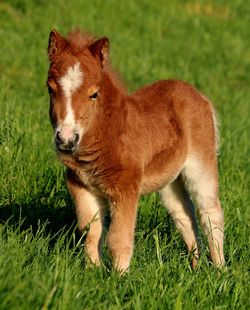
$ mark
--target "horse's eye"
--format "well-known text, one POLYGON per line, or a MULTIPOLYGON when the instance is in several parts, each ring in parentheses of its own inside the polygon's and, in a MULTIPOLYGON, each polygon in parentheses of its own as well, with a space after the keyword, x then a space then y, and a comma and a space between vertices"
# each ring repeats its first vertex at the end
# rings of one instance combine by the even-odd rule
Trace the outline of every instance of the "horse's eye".
POLYGON ((48 87, 48 92, 50 96, 53 92, 52 88, 49 86, 48 87))
POLYGON ((92 94, 89 98, 91 101, 95 101, 97 98, 99 93, 97 90, 96 92, 92 94))

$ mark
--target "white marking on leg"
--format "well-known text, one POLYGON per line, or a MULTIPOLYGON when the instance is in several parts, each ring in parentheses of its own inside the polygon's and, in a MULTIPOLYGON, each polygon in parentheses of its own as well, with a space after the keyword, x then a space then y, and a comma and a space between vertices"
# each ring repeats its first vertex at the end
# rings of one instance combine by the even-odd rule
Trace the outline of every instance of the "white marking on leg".
POLYGON ((179 179, 167 185, 160 191, 161 199, 164 205, 167 209, 172 217, 178 229, 182 235, 185 242, 189 251, 193 252, 194 256, 192 260, 193 267, 195 264, 199 254, 197 241, 198 235, 198 230, 195 218, 194 208, 189 199, 186 196, 185 198, 184 189, 179 179))
POLYGON ((216 196, 216 185, 214 179, 207 169, 204 168, 200 160, 194 155, 189 155, 186 161, 182 172, 182 176, 186 187, 189 193, 192 194, 194 199, 195 199, 201 208, 205 204, 204 199, 206 196, 206 203, 210 198, 212 202, 216 196))
POLYGON ((223 212, 220 206, 220 203, 217 197, 217 182, 216 178, 212 176, 210 171, 202 165, 202 163, 195 155, 189 156, 182 172, 183 179, 187 190, 192 194, 197 203, 197 205, 200 216, 203 229, 208 239, 210 250, 211 256, 214 263, 218 265, 223 265, 224 263, 223 245, 224 227, 223 212))

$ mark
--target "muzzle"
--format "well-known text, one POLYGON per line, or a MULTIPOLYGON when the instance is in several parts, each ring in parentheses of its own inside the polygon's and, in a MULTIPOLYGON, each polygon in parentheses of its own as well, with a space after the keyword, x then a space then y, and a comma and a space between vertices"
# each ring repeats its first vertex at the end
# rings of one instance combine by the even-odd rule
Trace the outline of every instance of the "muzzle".
POLYGON ((66 127, 65 128, 59 129, 59 127, 56 131, 55 136, 55 143, 58 150, 58 151, 68 153, 73 153, 76 149, 79 143, 79 138, 80 136, 78 132, 71 129, 72 128, 66 127))

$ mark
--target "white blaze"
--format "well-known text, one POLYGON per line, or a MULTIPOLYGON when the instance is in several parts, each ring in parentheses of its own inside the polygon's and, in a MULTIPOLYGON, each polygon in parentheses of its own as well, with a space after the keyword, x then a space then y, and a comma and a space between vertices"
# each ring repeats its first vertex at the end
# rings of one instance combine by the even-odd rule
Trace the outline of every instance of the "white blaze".
POLYGON ((78 61, 76 64, 68 68, 66 75, 61 78, 58 81, 62 88, 65 96, 66 98, 66 116, 64 122, 64 124, 70 126, 75 124, 75 120, 74 113, 72 107, 72 95, 81 85, 83 81, 83 73, 80 68, 80 64, 78 61))

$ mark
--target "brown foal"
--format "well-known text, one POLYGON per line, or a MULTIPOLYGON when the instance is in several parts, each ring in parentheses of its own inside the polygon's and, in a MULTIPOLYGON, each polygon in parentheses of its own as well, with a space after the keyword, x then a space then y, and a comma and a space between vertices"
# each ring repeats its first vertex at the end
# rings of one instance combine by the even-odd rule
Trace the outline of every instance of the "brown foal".
POLYGON ((194 212, 189 195, 196 204, 201 223, 208 240, 212 261, 220 267, 224 264, 223 244, 224 226, 223 213, 218 196, 218 182, 217 159, 218 135, 215 114, 211 102, 197 90, 185 82, 173 80, 164 80, 141 88, 132 94, 128 94, 116 75, 112 72, 108 64, 109 41, 105 36, 99 40, 75 30, 66 39, 53 29, 49 38, 48 52, 50 63, 47 83, 50 96, 50 117, 55 135, 55 140, 58 156, 67 168, 67 186, 75 202, 78 226, 81 231, 89 227, 85 244, 86 252, 92 263, 99 265, 101 261, 101 248, 103 229, 103 217, 105 210, 109 210, 111 221, 107 238, 107 244, 113 259, 114 268, 122 272, 128 269, 133 251, 134 235, 139 196, 154 191, 159 191, 163 203, 171 215, 185 242, 189 252, 193 253, 192 266, 196 264, 199 253, 197 241, 197 226, 194 212))

